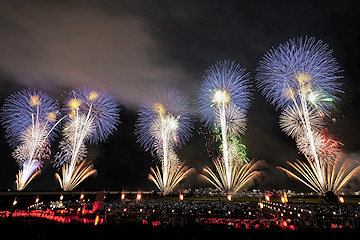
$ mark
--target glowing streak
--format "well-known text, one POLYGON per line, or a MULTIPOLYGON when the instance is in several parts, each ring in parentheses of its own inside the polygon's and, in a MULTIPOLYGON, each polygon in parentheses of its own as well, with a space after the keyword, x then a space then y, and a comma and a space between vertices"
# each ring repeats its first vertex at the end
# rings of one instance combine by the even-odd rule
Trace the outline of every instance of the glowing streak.
POLYGON ((233 194, 242 188, 250 181, 260 177, 261 175, 261 171, 259 171, 260 168, 266 166, 265 162, 262 160, 253 160, 241 166, 236 164, 231 166, 230 180, 228 183, 226 171, 224 164, 224 162, 218 159, 218 160, 213 161, 217 171, 213 172, 210 168, 206 166, 204 170, 210 177, 203 175, 201 176, 203 177, 221 191, 225 192, 229 195, 233 194), (230 181, 230 186, 228 185, 230 181))
POLYGON ((40 167, 41 163, 40 161, 26 161, 25 163, 24 161, 23 167, 16 176, 16 182, 15 180, 16 188, 19 191, 24 189, 31 181, 31 180, 39 174, 40 174, 41 170, 36 170, 40 167))
POLYGON ((335 193, 339 191, 351 178, 360 173, 360 166, 354 166, 354 162, 350 159, 343 160, 343 156, 338 156, 334 162, 334 164, 328 165, 326 168, 322 168, 322 172, 320 174, 324 177, 320 178, 319 173, 316 169, 314 165, 314 162, 307 158, 308 162, 308 165, 298 160, 293 163, 287 162, 288 165, 295 169, 298 175, 282 167, 277 167, 277 168, 286 172, 289 176, 293 177, 301 182, 316 192, 323 194, 329 191, 331 191, 335 193), (321 183, 320 179, 325 180, 321 183))
POLYGON ((156 171, 152 168, 150 168, 151 172, 151 174, 149 174, 149 180, 153 181, 156 186, 161 190, 164 196, 169 193, 173 191, 174 187, 190 173, 196 170, 193 168, 188 169, 188 167, 183 163, 179 166, 174 166, 170 168, 167 177, 165 184, 163 179, 164 173, 161 173, 161 170, 156 165, 156 171))
POLYGON ((84 160, 85 161, 81 161, 78 165, 72 166, 74 164, 69 164, 65 163, 62 168, 62 179, 61 176, 57 173, 56 172, 55 176, 59 183, 61 187, 64 191, 70 191, 87 178, 92 175, 96 175, 98 170, 94 169, 94 164, 90 164, 84 160))

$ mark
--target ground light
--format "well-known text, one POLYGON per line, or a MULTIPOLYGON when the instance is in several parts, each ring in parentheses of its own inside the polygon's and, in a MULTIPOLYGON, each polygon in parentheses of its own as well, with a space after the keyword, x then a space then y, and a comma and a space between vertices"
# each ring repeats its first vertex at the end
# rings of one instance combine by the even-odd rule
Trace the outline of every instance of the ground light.
POLYGON ((179 201, 183 201, 184 200, 184 196, 180 191, 179 197, 179 201))

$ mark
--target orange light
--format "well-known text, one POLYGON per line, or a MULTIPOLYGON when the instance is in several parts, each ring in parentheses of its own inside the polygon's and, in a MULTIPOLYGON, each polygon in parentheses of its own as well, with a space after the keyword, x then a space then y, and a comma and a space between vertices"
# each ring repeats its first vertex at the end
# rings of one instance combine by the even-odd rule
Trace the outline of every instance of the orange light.
POLYGON ((268 195, 266 195, 265 198, 266 201, 270 201, 270 196, 268 195))
POLYGON ((41 104, 39 97, 40 96, 34 95, 33 94, 30 98, 29 102, 31 106, 36 106, 41 104))
POLYGON ((78 109, 79 107, 82 103, 83 102, 79 99, 72 99, 68 102, 68 106, 72 109, 78 109))
POLYGON ((84 194, 82 193, 81 192, 80 199, 82 200, 84 198, 84 194))
POLYGON ((46 116, 47 120, 49 120, 51 122, 55 122, 56 120, 56 114, 53 112, 49 112, 49 114, 48 112, 46 116))
POLYGON ((163 115, 165 114, 165 110, 164 106, 160 103, 154 103, 153 106, 153 110, 159 114, 159 115, 163 115))
POLYGON ((88 98, 89 100, 93 100, 97 98, 98 98, 99 94, 97 92, 93 91, 89 94, 88 98))
POLYGON ((179 200, 182 201, 184 200, 184 195, 182 194, 179 195, 179 200))
POLYGON ((339 201, 340 203, 344 203, 344 198, 343 197, 339 197, 339 201))
POLYGON ((232 196, 230 195, 227 196, 228 201, 231 201, 232 200, 232 196))
POLYGON ((16 197, 13 202, 13 206, 15 206, 17 203, 16 197))
POLYGON ((138 193, 137 196, 137 200, 141 200, 141 193, 138 193))
POLYGON ((121 195, 121 200, 124 200, 125 198, 125 194, 123 192, 121 195))
POLYGON ((98 224, 100 219, 98 215, 97 214, 94 222, 95 227, 97 224, 98 224))
POLYGON ((35 203, 38 203, 39 201, 39 197, 37 197, 35 201, 35 203))

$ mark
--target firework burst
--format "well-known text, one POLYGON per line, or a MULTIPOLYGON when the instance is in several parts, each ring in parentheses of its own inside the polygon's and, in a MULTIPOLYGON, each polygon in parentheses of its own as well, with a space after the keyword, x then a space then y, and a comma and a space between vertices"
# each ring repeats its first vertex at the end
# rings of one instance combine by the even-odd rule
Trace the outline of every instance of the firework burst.
MULTIPOLYGON (((327 167, 328 164, 332 164, 337 155, 340 150, 340 146, 344 145, 340 142, 335 140, 325 134, 324 131, 313 131, 313 138, 316 151, 316 155, 318 156, 321 166, 327 167)), ((307 156, 311 159, 315 159, 314 158, 312 150, 310 142, 309 144, 309 140, 306 135, 302 135, 297 138, 296 144, 300 152, 307 156)))
MULTIPOLYGON (((279 118, 279 123, 280 127, 286 134, 296 140, 299 136, 302 136, 305 131, 303 121, 306 118, 303 115, 305 111, 303 111, 299 109, 293 105, 288 106, 281 114, 279 118)), ((311 109, 309 108, 306 112, 310 113, 308 116, 311 129, 314 131, 320 131, 324 128, 325 124, 325 120, 323 116, 319 115, 316 109, 311 109)))
MULTIPOLYGON (((340 143, 325 136, 322 130, 325 124, 323 119, 334 106, 334 101, 340 101, 339 94, 344 92, 341 89, 342 83, 337 81, 342 77, 338 75, 341 71, 335 59, 331 56, 332 52, 322 41, 315 41, 315 38, 309 38, 295 38, 288 41, 284 44, 280 44, 278 48, 274 48, 269 51, 260 62, 256 75, 257 85, 267 99, 279 109, 285 109, 280 117, 280 125, 284 132, 295 139, 300 152, 304 154, 309 163, 310 167, 304 163, 299 161, 293 164, 287 163, 299 172, 306 180, 302 179, 284 168, 278 167, 286 172, 317 192, 322 193, 326 190, 337 189, 332 187, 334 183, 329 181, 334 181, 343 175, 329 177, 329 174, 336 174, 334 163, 340 143)), ((346 181, 350 178, 346 177, 342 179, 346 181)))
POLYGON ((332 57, 332 50, 328 50, 328 46, 320 41, 316 42, 314 37, 309 38, 295 38, 291 39, 284 44, 280 44, 277 48, 272 48, 262 59, 258 68, 256 77, 258 86, 264 96, 278 109, 285 108, 293 104, 294 101, 299 102, 306 98, 308 104, 310 104, 324 114, 333 107, 333 100, 340 101, 338 94, 343 92, 341 89, 342 83, 338 81, 342 77, 338 75, 341 71, 335 58, 332 57))
POLYGON ((249 73, 246 73, 244 68, 234 62, 224 61, 220 61, 208 69, 204 77, 204 81, 200 85, 197 103, 199 107, 199 113, 201 117, 201 121, 206 123, 206 127, 214 128, 216 124, 220 125, 222 116, 228 120, 228 130, 233 130, 240 128, 242 133, 245 129, 244 120, 247 110, 250 106, 250 101, 251 95, 250 88, 251 86, 249 73))
POLYGON ((234 194, 242 188, 252 180, 258 179, 262 175, 262 171, 260 169, 266 166, 265 162, 262 160, 257 161, 253 159, 253 160, 247 163, 240 165, 235 163, 231 163, 230 166, 231 171, 230 176, 230 180, 228 183, 228 176, 225 168, 224 163, 221 159, 217 159, 213 161, 216 168, 216 172, 212 171, 210 167, 205 166, 204 170, 210 177, 205 176, 207 175, 200 175, 203 177, 221 191, 226 193, 230 196, 234 194))
POLYGON ((56 178, 59 182, 61 187, 66 191, 70 191, 83 181, 87 177, 96 173, 93 164, 85 163, 85 159, 87 152, 86 143, 95 144, 101 141, 105 141, 108 136, 114 131, 119 123, 119 108, 114 98, 106 92, 97 89, 93 87, 83 87, 72 92, 66 102, 65 108, 68 117, 62 132, 64 137, 60 143, 61 151, 56 154, 54 164, 55 167, 63 166, 62 175, 56 174, 56 178))
MULTIPOLYGON (((2 123, 5 129, 5 135, 8 140, 9 145, 13 147, 18 145, 24 137, 21 133, 27 130, 36 123, 46 125, 47 129, 52 129, 56 122, 58 116, 60 115, 58 106, 55 99, 52 98, 42 91, 34 89, 24 89, 7 96, 1 109, 1 117, 2 123)), ((47 137, 52 140, 56 137, 56 133, 52 130, 47 137)))
POLYGON ((148 177, 149 177, 149 180, 153 181, 156 186, 163 192, 163 195, 165 195, 173 191, 173 190, 178 183, 186 177, 186 175, 190 174, 190 173, 195 171, 194 167, 189 169, 184 163, 179 164, 181 165, 170 165, 170 168, 167 170, 168 172, 167 180, 164 182, 163 176, 164 176, 163 172, 160 170, 158 166, 156 166, 156 171, 152 168, 150 168, 151 172, 148 177))
POLYGON ((55 130, 62 119, 58 120, 57 119, 59 113, 56 101, 44 93, 38 90, 24 89, 11 95, 6 99, 1 111, 2 120, 10 146, 14 147, 13 156, 22 168, 16 176, 16 184, 17 190, 23 190, 28 184, 40 171, 43 160, 48 159, 51 153, 49 148, 51 140, 55 137, 55 130))
POLYGON ((360 166, 355 164, 353 160, 347 158, 343 154, 338 153, 332 163, 322 168, 322 176, 320 177, 315 165, 309 158, 307 158, 308 164, 306 164, 298 160, 294 163, 288 162, 286 163, 290 166, 295 170, 295 173, 284 168, 278 166, 277 168, 287 173, 291 177, 296 179, 316 192, 323 194, 330 191, 336 193, 343 187, 344 187, 349 180, 354 177, 360 173, 360 166), (324 179, 324 182, 320 182, 319 179, 324 179))
POLYGON ((205 122, 206 126, 215 132, 219 132, 218 136, 220 137, 221 141, 220 149, 222 154, 221 158, 217 158, 214 162, 218 173, 221 177, 217 177, 209 167, 205 168, 205 172, 209 174, 211 178, 204 177, 218 188, 227 193, 232 194, 238 190, 238 186, 244 186, 240 183, 238 183, 239 179, 245 178, 239 178, 238 172, 247 159, 242 153, 242 149, 236 140, 246 131, 246 112, 250 105, 250 99, 251 95, 250 88, 250 77, 241 66, 229 61, 219 61, 207 71, 203 81, 200 86, 198 97, 198 103, 201 120, 205 122))
POLYGON ((65 191, 70 191, 72 190, 79 184, 83 181, 90 176, 95 175, 97 174, 97 170, 95 169, 93 164, 91 164, 85 160, 84 161, 80 161, 74 166, 70 165, 72 164, 65 163, 62 168, 62 174, 63 178, 57 173, 56 172, 55 176, 59 183, 61 188, 65 191))
POLYGON ((93 117, 94 131, 91 138, 88 139, 90 144, 96 144, 105 141, 117 128, 118 124, 120 124, 119 112, 120 110, 119 105, 114 97, 107 92, 108 91, 101 90, 93 86, 85 86, 72 91, 70 94, 68 103, 66 104, 65 111, 69 112, 70 116, 77 111, 79 115, 85 116, 89 115, 93 117))
POLYGON ((165 86, 160 86, 152 90, 152 97, 147 100, 140 108, 138 115, 138 119, 135 125, 135 133, 138 138, 137 142, 146 149, 157 155, 161 163, 162 177, 159 171, 152 170, 153 176, 149 177, 157 186, 164 195, 171 191, 176 184, 187 174, 189 170, 183 171, 184 167, 180 167, 180 161, 175 152, 176 149, 180 147, 190 138, 193 127, 190 115, 187 101, 175 90, 165 86))

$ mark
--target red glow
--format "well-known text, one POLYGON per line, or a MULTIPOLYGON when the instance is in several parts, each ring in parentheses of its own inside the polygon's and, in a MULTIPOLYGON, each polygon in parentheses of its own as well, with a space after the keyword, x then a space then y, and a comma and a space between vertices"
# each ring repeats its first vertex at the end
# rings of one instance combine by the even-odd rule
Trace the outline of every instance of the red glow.
POLYGON ((45 210, 47 211, 37 210, 33 210, 29 211, 21 210, 12 212, 8 211, 0 211, 0 217, 2 218, 13 217, 23 217, 42 218, 58 222, 65 223, 70 223, 71 221, 75 221, 82 222, 86 224, 90 224, 94 223, 94 225, 106 223, 106 218, 102 217, 101 218, 98 214, 93 220, 93 211, 91 210, 84 210, 82 215, 74 215, 74 213, 66 210, 57 210, 56 213, 52 211, 49 209, 45 210), (63 215, 65 214, 70 214, 68 215, 63 215))

